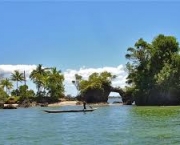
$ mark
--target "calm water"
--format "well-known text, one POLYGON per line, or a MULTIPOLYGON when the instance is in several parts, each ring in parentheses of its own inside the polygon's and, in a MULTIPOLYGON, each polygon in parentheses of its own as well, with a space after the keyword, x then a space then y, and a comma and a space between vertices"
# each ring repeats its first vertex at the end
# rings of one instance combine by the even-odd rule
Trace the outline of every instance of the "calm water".
MULTIPOLYGON (((107 145, 149 145, 156 144, 160 145, 171 144, 180 144, 180 107, 141 107, 131 106, 113 105, 105 106, 99 107, 96 111, 88 113, 75 113, 53 114, 49 114, 41 111, 46 108, 39 107, 35 108, 26 108, 28 109, 21 108, 14 110, 0 110, 0 144, 3 145, 100 145, 98 144, 107 145)), ((83 108, 79 106, 60 107, 48 108, 51 109, 62 109, 83 108)))

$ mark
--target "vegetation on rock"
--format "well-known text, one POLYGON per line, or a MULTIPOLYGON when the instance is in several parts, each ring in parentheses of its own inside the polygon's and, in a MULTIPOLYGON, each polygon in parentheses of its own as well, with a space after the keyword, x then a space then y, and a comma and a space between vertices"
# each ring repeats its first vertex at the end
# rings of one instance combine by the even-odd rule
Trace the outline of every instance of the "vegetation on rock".
POLYGON ((79 91, 80 94, 78 96, 79 100, 84 100, 88 102, 89 103, 106 102, 107 102, 108 96, 110 92, 112 79, 113 79, 117 76, 115 76, 110 73, 106 71, 105 71, 101 73, 93 73, 89 76, 87 80, 82 78, 83 77, 77 74, 75 76, 75 81, 73 81, 73 82, 79 91))

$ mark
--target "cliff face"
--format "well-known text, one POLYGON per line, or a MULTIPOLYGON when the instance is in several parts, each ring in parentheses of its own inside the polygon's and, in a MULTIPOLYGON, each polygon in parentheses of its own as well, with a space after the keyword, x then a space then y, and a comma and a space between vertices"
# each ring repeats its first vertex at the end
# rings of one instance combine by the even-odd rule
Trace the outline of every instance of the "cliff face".
POLYGON ((156 90, 153 91, 152 90, 149 96, 139 96, 135 97, 135 104, 139 106, 149 105, 154 106, 152 105, 157 106, 157 105, 160 106, 175 105, 179 105, 180 103, 180 99, 179 95, 175 94, 177 93, 170 92, 170 91, 163 94, 159 92, 156 90))
POLYGON ((109 94, 112 92, 116 92, 119 93, 122 98, 123 104, 127 105, 131 105, 132 103, 131 98, 126 96, 122 89, 121 88, 107 87, 103 90, 105 91, 97 89, 92 89, 87 91, 81 95, 80 95, 76 98, 81 101, 84 100, 88 103, 107 103, 109 94))
POLYGON ((169 92, 167 92, 163 94, 156 90, 151 91, 151 92, 148 97, 143 95, 141 96, 137 96, 134 98, 132 98, 132 94, 128 94, 128 92, 124 92, 121 88, 107 87, 106 87, 105 91, 96 89, 92 89, 85 92, 84 94, 77 96, 77 99, 80 101, 84 101, 84 100, 88 103, 107 103, 108 99, 110 93, 113 92, 119 93, 122 98, 123 104, 126 105, 131 105, 134 100, 135 102, 135 104, 139 106, 156 105, 156 106, 159 105, 178 105, 180 104, 180 100, 179 93, 169 92))
POLYGON ((110 91, 109 90, 105 90, 105 91, 93 89, 94 90, 90 90, 83 94, 84 98, 84 100, 88 103, 98 103, 102 102, 106 103, 108 101, 108 97, 110 93, 110 91))

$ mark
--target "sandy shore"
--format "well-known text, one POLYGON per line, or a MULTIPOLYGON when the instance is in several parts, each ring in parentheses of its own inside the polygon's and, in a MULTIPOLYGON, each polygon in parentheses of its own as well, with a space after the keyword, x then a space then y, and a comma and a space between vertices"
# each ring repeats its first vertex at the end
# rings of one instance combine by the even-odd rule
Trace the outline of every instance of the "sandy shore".
MULTIPOLYGON (((76 106, 77 104, 81 106, 84 104, 80 103, 82 104, 77 103, 80 101, 64 101, 60 102, 51 104, 48 104, 49 107, 56 106, 76 106)), ((102 106, 115 105, 123 105, 121 104, 115 104, 101 103, 93 103, 91 104, 87 104, 87 106, 102 106)))
POLYGON ((78 101, 64 101, 62 102, 50 104, 47 105, 49 106, 75 106, 77 102, 78 101))
POLYGON ((14 107, 18 107, 19 104, 4 104, 4 107, 10 106, 10 105, 14 107))

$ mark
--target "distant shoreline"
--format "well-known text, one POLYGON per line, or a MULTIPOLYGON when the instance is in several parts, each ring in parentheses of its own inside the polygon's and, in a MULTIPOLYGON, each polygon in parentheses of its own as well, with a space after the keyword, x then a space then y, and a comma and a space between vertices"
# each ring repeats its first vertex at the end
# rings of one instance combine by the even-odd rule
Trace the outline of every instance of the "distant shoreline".
POLYGON ((48 104, 48 107, 57 106, 73 106, 77 105, 77 102, 79 101, 63 101, 61 102, 60 102, 48 104))
MULTIPOLYGON (((77 101, 63 101, 61 102, 48 104, 47 108, 48 107, 52 107, 61 106, 82 106, 83 104, 81 102, 77 101)), ((105 103, 87 103, 87 106, 102 106, 117 105, 123 105, 123 103, 117 103, 113 104, 105 103)))

